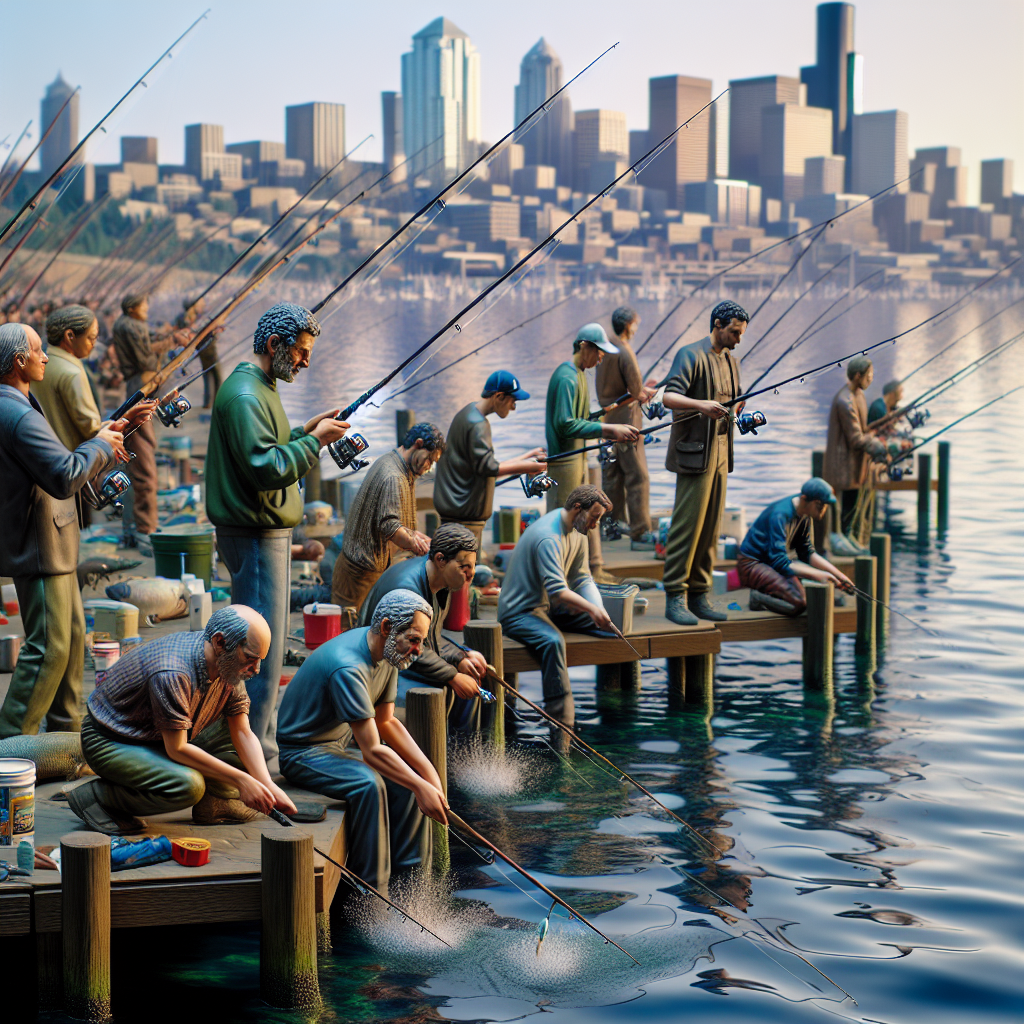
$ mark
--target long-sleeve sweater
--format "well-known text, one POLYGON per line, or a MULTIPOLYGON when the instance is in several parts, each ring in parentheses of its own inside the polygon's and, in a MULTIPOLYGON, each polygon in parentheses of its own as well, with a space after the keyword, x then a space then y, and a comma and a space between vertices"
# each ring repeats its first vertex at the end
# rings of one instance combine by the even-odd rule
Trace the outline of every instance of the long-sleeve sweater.
POLYGON ((546 401, 546 431, 547 449, 549 454, 582 447, 585 440, 599 438, 602 433, 602 423, 589 420, 590 408, 589 390, 584 373, 571 362, 564 362, 556 368, 549 382, 546 401))
POLYGON ((793 576, 788 550, 793 550, 801 562, 808 563, 815 550, 813 543, 810 516, 797 516, 793 496, 780 499, 766 507, 748 530, 740 546, 741 554, 770 566, 784 576, 793 576))

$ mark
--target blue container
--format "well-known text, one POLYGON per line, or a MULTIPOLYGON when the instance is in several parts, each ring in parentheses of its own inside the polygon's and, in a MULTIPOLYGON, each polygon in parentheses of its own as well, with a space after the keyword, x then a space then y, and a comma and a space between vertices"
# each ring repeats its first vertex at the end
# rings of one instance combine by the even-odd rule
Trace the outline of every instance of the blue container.
POLYGON ((136 838, 128 837, 113 837, 111 841, 111 870, 116 871, 137 868, 169 860, 172 856, 171 842, 165 835, 136 838))

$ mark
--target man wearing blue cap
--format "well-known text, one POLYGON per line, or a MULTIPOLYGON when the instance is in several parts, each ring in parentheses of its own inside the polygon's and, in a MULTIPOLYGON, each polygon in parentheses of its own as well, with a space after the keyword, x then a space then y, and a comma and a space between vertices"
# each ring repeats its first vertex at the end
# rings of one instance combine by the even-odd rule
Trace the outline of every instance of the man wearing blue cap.
MULTIPOLYGON (((603 423, 590 419, 590 397, 585 371, 597 367, 605 354, 617 354, 620 350, 610 342, 603 327, 597 323, 589 323, 580 328, 573 343, 573 359, 559 365, 552 374, 547 391, 546 416, 546 435, 549 455, 582 448, 587 441, 602 438, 621 443, 635 443, 640 437, 638 428, 630 423, 603 423)), ((569 493, 587 482, 587 460, 585 452, 549 462, 547 471, 556 483, 547 493, 547 512, 562 508, 569 493)), ((591 530, 588 536, 591 573, 597 582, 608 582, 610 577, 604 572, 600 536, 596 530, 591 530)))
POLYGON ((488 415, 495 414, 502 420, 515 410, 517 402, 529 399, 530 395, 521 387, 518 378, 508 370, 496 370, 488 377, 479 401, 470 403, 457 413, 450 426, 444 450, 436 468, 433 500, 435 509, 444 523, 456 523, 470 529, 481 547, 483 527, 492 514, 495 483, 497 476, 527 473, 533 475, 544 469, 543 448, 534 448, 517 459, 499 462, 495 455, 488 415))
POLYGON ((811 521, 822 521, 828 508, 837 504, 833 488, 824 480, 814 476, 806 482, 798 495, 786 497, 774 502, 762 511, 744 537, 737 560, 737 568, 741 584, 750 588, 750 609, 771 611, 790 616, 800 615, 806 610, 806 595, 800 578, 833 583, 843 591, 853 592, 853 583, 839 569, 815 550, 812 538, 811 521))

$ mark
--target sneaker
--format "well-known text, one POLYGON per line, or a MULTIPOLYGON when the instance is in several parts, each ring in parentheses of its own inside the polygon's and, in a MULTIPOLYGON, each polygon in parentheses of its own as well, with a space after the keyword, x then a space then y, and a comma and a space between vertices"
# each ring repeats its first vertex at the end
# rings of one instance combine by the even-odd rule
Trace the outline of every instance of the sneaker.
POLYGON ((690 594, 687 603, 690 612, 700 619, 719 622, 728 620, 727 613, 717 611, 711 604, 706 593, 690 594))
POLYGON ((68 805, 74 812, 91 830, 112 836, 123 836, 136 835, 145 831, 146 822, 134 816, 120 816, 106 808, 99 802, 96 791, 98 780, 91 780, 80 785, 63 787, 62 791, 66 797, 68 805))
POLYGON ((677 625, 690 626, 697 625, 699 621, 696 615, 691 612, 687 606, 687 596, 684 592, 666 595, 666 618, 677 625))
POLYGON ((201 825, 234 824, 249 822, 260 816, 260 812, 248 807, 239 799, 230 799, 218 797, 206 792, 199 802, 192 807, 192 817, 194 822, 201 825))

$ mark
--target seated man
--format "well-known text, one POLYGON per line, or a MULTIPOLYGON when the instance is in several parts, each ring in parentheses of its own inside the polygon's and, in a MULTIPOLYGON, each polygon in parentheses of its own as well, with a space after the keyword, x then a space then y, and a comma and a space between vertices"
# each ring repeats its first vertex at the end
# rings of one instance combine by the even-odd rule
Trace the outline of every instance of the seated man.
POLYGON ((441 631, 449 609, 451 596, 472 581, 476 567, 477 539, 467 527, 452 523, 439 526, 433 535, 427 556, 403 560, 391 566, 376 583, 364 602, 360 614, 360 626, 369 626, 379 602, 393 590, 407 590, 417 594, 432 606, 431 625, 422 653, 410 669, 401 673, 400 683, 449 688, 449 715, 456 725, 465 729, 479 724, 479 684, 486 668, 486 660, 480 652, 466 651, 443 637, 441 631))
POLYGON ((499 597, 498 618, 505 635, 524 644, 542 665, 543 695, 549 711, 570 726, 574 720, 574 706, 567 666, 563 630, 610 636, 611 622, 589 570, 588 531, 598 528, 602 515, 612 507, 609 498, 594 485, 581 485, 569 492, 564 507, 550 512, 531 524, 516 546, 499 597))
POLYGON ((231 605, 213 612, 203 632, 180 632, 155 639, 122 656, 90 695, 82 728, 82 750, 97 778, 68 791, 68 805, 91 829, 116 836, 141 832, 146 824, 138 818, 193 806, 193 819, 200 824, 245 821, 274 808, 293 814, 297 811, 291 800, 270 778, 259 741, 250 728, 245 680, 254 676, 270 647, 270 629, 261 615, 244 605, 231 605))
POLYGON ((351 629, 314 650, 289 683, 279 709, 277 736, 282 773, 294 784, 347 802, 346 827, 349 867, 369 884, 386 892, 392 868, 407 869, 419 863, 422 815, 446 824, 446 803, 438 773, 394 714, 398 671, 407 669, 419 655, 430 628, 431 605, 409 590, 394 590, 379 601, 369 627, 351 629), (359 752, 347 750, 354 737, 359 752))
POLYGON ((806 609, 806 596, 800 578, 833 583, 842 590, 852 593, 853 585, 849 578, 815 550, 812 539, 811 520, 822 521, 828 506, 837 504, 831 485, 815 476, 804 484, 799 495, 780 499, 762 511, 744 537, 737 560, 737 569, 741 584, 750 588, 750 609, 771 611, 790 616, 801 615, 806 609), (795 552, 796 558, 790 559, 789 551, 795 552))
MULTIPOLYGON (((902 400, 903 388, 900 380, 896 379, 887 382, 883 385, 882 396, 873 401, 868 409, 867 420, 869 426, 886 416, 897 408, 902 400)), ((891 422, 887 431, 891 433, 895 424, 891 422)))

